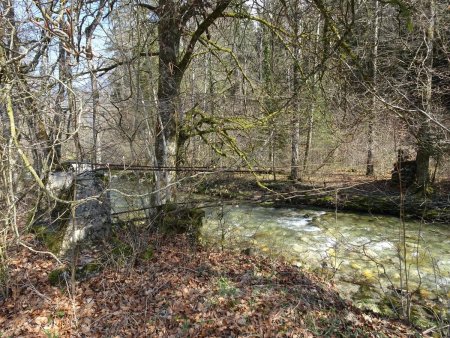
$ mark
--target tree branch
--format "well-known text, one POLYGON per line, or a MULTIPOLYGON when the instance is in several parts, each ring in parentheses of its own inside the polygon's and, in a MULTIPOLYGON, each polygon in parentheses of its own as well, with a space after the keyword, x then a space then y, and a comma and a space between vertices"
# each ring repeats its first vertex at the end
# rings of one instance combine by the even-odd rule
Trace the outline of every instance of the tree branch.
POLYGON ((245 19, 257 22, 265 26, 274 31, 281 33, 286 36, 290 34, 281 28, 283 27, 279 27, 274 25, 268 21, 262 18, 245 13, 226 12, 228 13, 224 13, 220 16, 228 18, 241 19, 245 19))
POLYGON ((182 73, 185 71, 191 61, 195 46, 198 41, 203 33, 213 24, 216 19, 222 15, 223 11, 227 8, 231 1, 232 0, 221 0, 218 4, 214 10, 201 22, 197 29, 193 34, 186 49, 184 56, 178 64, 178 70, 182 73))
POLYGON ((153 11, 157 11, 159 7, 158 6, 154 6, 146 3, 139 2, 138 1, 137 6, 153 11))
POLYGON ((135 60, 140 57, 146 57, 146 56, 150 57, 154 57, 159 55, 159 53, 157 52, 141 52, 140 54, 136 56, 129 60, 119 61, 113 64, 88 71, 86 71, 76 74, 76 77, 82 76, 93 73, 103 72, 103 74, 98 75, 101 76, 110 71, 122 65, 133 62, 135 60))

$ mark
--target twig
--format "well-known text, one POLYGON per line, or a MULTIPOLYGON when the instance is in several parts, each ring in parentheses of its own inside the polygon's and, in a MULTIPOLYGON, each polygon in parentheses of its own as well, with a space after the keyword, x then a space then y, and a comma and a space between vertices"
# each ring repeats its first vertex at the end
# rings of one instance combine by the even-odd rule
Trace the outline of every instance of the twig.
POLYGON ((422 336, 423 335, 430 333, 436 329, 442 330, 443 329, 450 327, 450 325, 446 325, 441 327, 435 326, 434 326, 422 332, 422 336))
POLYGON ((40 297, 44 299, 49 302, 53 301, 52 300, 52 299, 38 291, 34 285, 30 283, 29 287, 30 287, 32 291, 38 295, 40 297))
POLYGON ((56 260, 59 264, 64 265, 64 264, 56 255, 51 252, 47 251, 44 251, 36 250, 26 244, 22 241, 19 241, 19 244, 29 250, 35 253, 41 254, 45 254, 50 256, 56 260))

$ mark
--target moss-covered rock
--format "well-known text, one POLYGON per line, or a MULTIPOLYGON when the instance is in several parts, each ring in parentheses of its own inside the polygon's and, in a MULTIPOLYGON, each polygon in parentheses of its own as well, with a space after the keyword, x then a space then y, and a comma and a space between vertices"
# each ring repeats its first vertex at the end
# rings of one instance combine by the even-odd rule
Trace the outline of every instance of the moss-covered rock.
POLYGON ((60 225, 50 226, 39 225, 31 227, 31 232, 36 234, 36 238, 41 241, 46 247, 50 251, 55 254, 59 253, 61 249, 65 231, 65 228, 63 224, 58 224, 60 225))
POLYGON ((188 208, 180 207, 175 204, 167 204, 160 207, 158 211, 157 224, 159 230, 168 235, 185 233, 197 240, 199 235, 199 231, 202 225, 202 220, 205 215, 204 210, 197 208, 188 208))
MULTIPOLYGON (((71 206, 67 203, 56 202, 50 197, 45 194, 39 197, 38 202, 30 213, 28 219, 29 228, 30 232, 35 233, 37 238, 54 254, 59 254, 63 242, 65 230, 71 218, 71 206)), ((46 180, 46 188, 54 195, 63 200, 69 201, 73 199, 74 188, 73 184, 74 180, 74 176, 72 172, 68 171, 56 171, 49 174, 49 176, 46 180)))
POLYGON ((81 267, 76 268, 76 279, 79 280, 83 280, 87 279, 103 270, 103 265, 93 262, 86 264, 81 267))
MULTIPOLYGON (((71 274, 69 266, 64 268, 58 268, 51 271, 48 275, 48 281, 52 286, 65 287, 70 279, 71 274)), ((77 281, 81 281, 85 280, 102 271, 103 265, 93 262, 86 264, 82 266, 77 267, 75 271, 75 277, 77 281)))
POLYGON ((70 278, 70 273, 68 269, 66 268, 59 268, 51 271, 48 275, 48 279, 49 283, 53 286, 64 287, 66 284, 66 280, 67 282, 70 278))
POLYGON ((89 244, 102 241, 109 235, 110 221, 110 207, 108 194, 104 193, 105 183, 103 174, 96 172, 84 172, 76 176, 72 171, 56 171, 49 174, 46 180, 46 188, 60 199, 69 202, 65 203, 57 202, 49 196, 43 194, 35 208, 37 212, 29 217, 30 228, 50 251, 57 255, 66 255, 74 245, 83 244, 89 244), (74 211, 70 200, 85 201, 76 206, 74 211), (101 196, 97 198, 90 198, 93 196, 101 196))

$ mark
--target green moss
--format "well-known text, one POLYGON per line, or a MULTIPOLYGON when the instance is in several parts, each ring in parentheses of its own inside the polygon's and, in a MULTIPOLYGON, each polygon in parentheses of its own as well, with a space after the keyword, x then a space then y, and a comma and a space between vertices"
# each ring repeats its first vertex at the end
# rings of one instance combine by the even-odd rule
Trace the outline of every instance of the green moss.
MULTIPOLYGON (((405 304, 399 296, 391 294, 386 294, 383 298, 380 303, 380 309, 383 314, 392 317, 399 317, 403 312, 403 307, 405 304)), ((433 326, 433 317, 428 314, 424 307, 419 304, 412 304, 410 312, 410 319, 413 324, 417 326, 422 328, 429 327, 433 326)))
POLYGON ((67 279, 69 275, 69 271, 65 268, 66 269, 57 269, 53 270, 48 274, 48 278, 49 282, 52 286, 57 286, 62 287, 60 286, 65 286, 66 282, 66 278, 67 279))
POLYGON ((96 263, 92 262, 85 265, 81 267, 77 267, 76 272, 76 280, 81 281, 85 280, 89 278, 103 269, 103 265, 96 263))
POLYGON ((142 259, 147 261, 152 259, 154 255, 154 252, 153 247, 149 246, 145 250, 142 255, 142 259))
MULTIPOLYGON (((70 277, 70 272, 69 268, 60 268, 53 270, 48 274, 48 278, 49 282, 52 286, 64 287, 66 286, 66 282, 70 277)), ((77 267, 75 274, 76 280, 85 280, 94 274, 102 270, 103 266, 99 264, 95 263, 89 263, 81 267, 77 267)))
POLYGON ((64 237, 64 228, 58 229, 50 229, 49 227, 41 225, 42 226, 36 226, 32 228, 32 232, 36 234, 37 239, 43 242, 48 249, 50 251, 55 254, 58 254, 60 251, 64 237))
POLYGON ((401 312, 401 303, 398 297, 393 296, 386 293, 380 302, 380 306, 379 307, 382 314, 386 316, 393 317, 397 317, 401 312))
POLYGON ((428 219, 433 219, 437 218, 441 216, 441 211, 438 209, 428 209, 424 211, 426 212, 425 213, 424 217, 428 219))
POLYGON ((186 233, 195 237, 198 238, 199 230, 202 225, 202 220, 205 214, 204 210, 197 208, 181 208, 173 204, 166 204, 159 209, 158 226, 160 231, 166 234, 177 234, 186 233))
POLYGON ((59 310, 55 312, 55 317, 61 318, 65 317, 66 314, 65 311, 61 310, 59 310))
POLYGON ((417 326, 423 328, 428 328, 433 326, 434 324, 432 320, 434 318, 430 318, 428 314, 422 306, 416 304, 412 306, 411 311, 411 322, 415 324, 417 326))
POLYGON ((325 204, 335 203, 335 198, 332 196, 328 195, 328 196, 321 197, 317 199, 317 201, 325 204))
POLYGON ((425 189, 425 194, 428 196, 432 195, 435 191, 434 187, 430 185, 427 185, 425 189))
POLYGON ((368 269, 364 269, 366 270, 363 270, 362 275, 364 279, 368 284, 372 284, 376 282, 377 280, 376 276, 374 275, 373 271, 372 271, 368 269))
POLYGON ((96 273, 101 271, 104 267, 100 264, 96 263, 89 263, 79 268, 78 268, 76 272, 76 276, 78 280, 85 279, 96 273))
POLYGON ((133 253, 133 249, 130 245, 119 240, 115 240, 114 243, 114 248, 112 249, 112 253, 114 256, 118 256, 127 257, 125 258, 131 257, 133 253))
POLYGON ((84 266, 86 272, 91 273, 100 271, 102 268, 103 267, 99 264, 95 263, 90 263, 84 266))
POLYGON ((218 285, 218 292, 220 296, 225 297, 236 297, 239 293, 239 289, 235 287, 233 282, 229 280, 225 277, 222 277, 217 280, 218 285))
POLYGON ((3 296, 6 298, 9 294, 9 286, 8 288, 9 282, 9 277, 8 268, 5 262, 3 261, 4 262, 0 262, 0 299, 2 295, 3 296))
POLYGON ((345 207, 358 210, 368 210, 373 203, 370 202, 366 197, 362 196, 352 196, 350 199, 345 201, 344 204, 345 207))

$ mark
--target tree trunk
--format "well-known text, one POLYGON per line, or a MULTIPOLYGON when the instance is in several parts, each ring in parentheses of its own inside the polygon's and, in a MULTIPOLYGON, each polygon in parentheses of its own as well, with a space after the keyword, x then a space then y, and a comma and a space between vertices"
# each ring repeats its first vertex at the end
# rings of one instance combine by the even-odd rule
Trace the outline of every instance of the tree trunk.
POLYGON ((201 36, 220 16, 228 6, 231 0, 220 0, 210 14, 205 14, 204 19, 197 27, 186 47, 182 56, 179 61, 181 35, 187 27, 188 21, 196 12, 191 10, 191 6, 177 1, 169 0, 161 0, 155 9, 154 6, 141 4, 145 7, 158 11, 159 72, 158 93, 158 109, 155 138, 155 156, 156 164, 159 168, 156 174, 156 184, 158 195, 155 202, 160 205, 175 201, 176 186, 175 188, 176 172, 172 170, 181 162, 176 159, 183 153, 182 148, 189 135, 185 135, 179 140, 181 114, 179 100, 180 86, 183 75, 192 59, 195 47, 201 36))
POLYGON ((295 34, 294 48, 293 51, 295 57, 293 67, 292 81, 293 87, 293 114, 292 118, 291 141, 291 171, 290 178, 295 181, 300 180, 300 160, 299 156, 300 152, 300 126, 299 109, 300 107, 299 102, 300 80, 300 68, 299 64, 300 60, 299 39, 299 28, 296 19, 295 22, 295 28, 294 26, 295 34))
MULTIPOLYGON (((299 110, 300 106, 299 101, 299 72, 298 57, 294 62, 292 77, 293 92, 294 108, 292 119, 291 140, 291 179, 295 181, 300 180, 300 123, 299 110)), ((297 57, 298 53, 298 47, 296 47, 295 54, 297 57)))
MULTIPOLYGON (((61 123, 64 124, 63 120, 64 113, 64 109, 63 104, 66 93, 65 83, 67 76, 67 72, 66 72, 68 65, 67 66, 66 52, 63 47, 63 44, 60 40, 59 45, 59 49, 58 70, 59 78, 58 89, 56 97, 56 105, 57 111, 55 115, 55 123, 61 128, 60 132, 62 132, 65 126, 60 126, 61 123)), ((61 157, 61 139, 57 140, 58 144, 55 144, 55 155, 59 161, 61 157)))
POLYGON ((100 94, 99 93, 97 77, 93 71, 94 67, 92 60, 88 58, 88 67, 91 72, 90 75, 90 79, 92 95, 92 139, 93 137, 92 144, 92 148, 90 156, 90 160, 92 164, 98 163, 98 156, 99 151, 98 146, 98 136, 97 121, 99 101, 100 94))
POLYGON ((176 167, 177 145, 177 132, 178 106, 181 77, 180 71, 177 66, 177 59, 179 48, 181 35, 180 26, 177 17, 177 11, 175 2, 168 0, 160 3, 161 7, 165 8, 167 14, 160 16, 160 20, 158 25, 159 53, 159 70, 158 97, 158 112, 156 124, 155 141, 155 151, 156 163, 159 169, 156 175, 156 180, 158 195, 156 203, 161 205, 175 201, 175 188, 176 172, 169 169, 176 167))
MULTIPOLYGON (((416 177, 418 186, 422 188, 426 191, 426 188, 429 183, 430 177, 429 171, 430 169, 430 159, 432 150, 432 146, 430 138, 430 119, 427 117, 421 119, 421 123, 418 134, 418 146, 416 160, 417 168, 416 177)), ((427 53, 425 59, 426 84, 424 96, 424 110, 430 117, 431 113, 432 89, 433 52, 436 17, 436 0, 429 0, 429 20, 426 37, 427 53)))
POLYGON ((291 171, 290 178, 295 181, 300 179, 299 166, 300 161, 299 160, 299 155, 300 131, 300 127, 299 114, 297 110, 294 110, 293 115, 292 121, 291 140, 292 144, 291 145, 291 171))
MULTIPOLYGON (((269 115, 272 115, 276 109, 276 102, 270 94, 274 91, 273 81, 274 65, 274 46, 275 40, 273 31, 268 32, 267 28, 262 24, 259 28, 259 80, 263 83, 264 91, 264 97, 263 102, 265 113, 269 115)), ((274 117, 270 117, 268 121, 268 154, 268 158, 271 168, 273 180, 276 181, 275 160, 276 162, 276 126, 274 117)), ((266 19, 263 12, 257 14, 266 19)), ((262 3, 262 8, 265 8, 265 1, 263 0, 262 3)))
POLYGON ((321 21, 321 15, 318 16, 316 31, 315 42, 315 53, 313 67, 314 67, 313 71, 315 72, 313 78, 312 89, 311 87, 312 93, 312 99, 311 108, 309 112, 308 121, 307 138, 305 148, 303 164, 303 172, 305 173, 307 169, 310 151, 312 144, 312 138, 314 123, 314 113, 316 106, 316 97, 317 91, 316 89, 318 78, 317 68, 319 60, 318 59, 318 48, 320 39, 321 21))
POLYGON ((374 176, 374 165, 373 161, 374 153, 374 118, 376 115, 377 105, 377 101, 378 73, 378 54, 379 32, 379 21, 380 15, 379 11, 380 9, 379 0, 374 0, 374 10, 375 14, 374 23, 374 27, 372 64, 372 88, 373 92, 372 97, 372 108, 369 114, 369 118, 367 140, 367 155, 366 172, 366 176, 374 176))
POLYGON ((86 37, 86 56, 88 63, 88 68, 90 72, 90 78, 92 94, 92 135, 93 139, 92 148, 91 159, 91 163, 98 163, 97 153, 98 155, 98 138, 97 119, 100 95, 99 92, 97 76, 94 72, 94 68, 93 59, 94 55, 93 51, 92 42, 94 35, 95 30, 99 24, 105 8, 106 0, 100 0, 99 7, 94 19, 91 24, 87 27, 85 31, 86 37))
POLYGON ((425 189, 429 182, 430 178, 429 170, 430 154, 428 148, 425 144, 420 144, 417 152, 416 159, 416 178, 418 186, 425 189))
POLYGON ((373 152, 373 147, 374 143, 373 136, 374 132, 373 123, 373 117, 371 116, 369 121, 368 128, 367 140, 368 144, 367 153, 366 172, 366 176, 374 176, 373 152))

